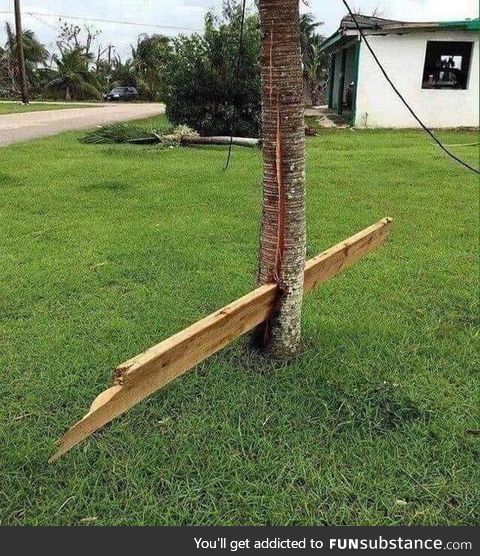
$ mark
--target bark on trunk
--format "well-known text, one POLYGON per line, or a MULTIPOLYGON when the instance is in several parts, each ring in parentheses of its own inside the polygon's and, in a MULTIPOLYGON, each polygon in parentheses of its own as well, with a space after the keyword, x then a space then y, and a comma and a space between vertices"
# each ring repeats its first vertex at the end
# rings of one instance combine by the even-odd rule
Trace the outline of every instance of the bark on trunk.
POLYGON ((275 357, 283 358, 291 356, 298 350, 301 332, 301 312, 303 296, 303 284, 306 250, 305 195, 305 152, 304 95, 299 26, 299 0, 260 0, 259 5, 262 29, 262 133, 264 172, 263 185, 263 209, 259 263, 259 284, 278 282, 281 292, 274 317, 255 335, 265 350, 275 357))
POLYGON ((320 104, 320 89, 318 84, 316 83, 312 83, 311 86, 311 94, 312 106, 319 106, 320 104))

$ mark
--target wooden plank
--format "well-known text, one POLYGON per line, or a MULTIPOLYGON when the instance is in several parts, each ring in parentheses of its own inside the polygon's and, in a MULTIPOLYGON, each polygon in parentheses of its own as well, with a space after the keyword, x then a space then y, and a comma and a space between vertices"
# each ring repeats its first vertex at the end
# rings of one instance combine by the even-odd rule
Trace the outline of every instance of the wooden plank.
MULTIPOLYGON (((57 451, 49 461, 55 461, 77 444, 97 430, 189 370, 239 337, 253 329, 270 316, 275 304, 278 289, 276 284, 269 284, 256 289, 250 293, 119 366, 116 370, 115 386, 101 393, 93 403, 88 414, 66 432, 59 442, 57 451)), ((324 252, 307 263, 305 271, 305 290, 308 291, 346 269, 361 257, 372 251, 385 242, 392 220, 385 219, 324 252)))
POLYGON ((393 222, 392 218, 386 218, 331 248, 307 262, 305 269, 305 275, 304 290, 307 292, 347 269, 365 255, 381 246, 387 240, 390 229, 393 222))
POLYGON ((69 430, 59 442, 58 451, 50 460, 52 462, 97 430, 176 378, 189 370, 207 357, 215 353, 234 340, 255 327, 266 319, 271 312, 275 301, 277 288, 276 284, 270 284, 256 290, 148 350, 144 353, 119 366, 116 371, 115 386, 103 393, 95 400, 89 413, 69 430))

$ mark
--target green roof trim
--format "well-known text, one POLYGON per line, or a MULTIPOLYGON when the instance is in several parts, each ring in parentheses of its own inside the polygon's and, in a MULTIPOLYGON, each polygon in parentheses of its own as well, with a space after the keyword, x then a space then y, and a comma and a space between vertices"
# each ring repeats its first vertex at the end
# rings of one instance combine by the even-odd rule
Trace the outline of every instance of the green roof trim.
MULTIPOLYGON (((382 20, 383 24, 376 27, 364 27, 364 31, 368 34, 373 31, 380 33, 412 32, 424 29, 431 30, 449 30, 472 31, 480 31, 480 18, 475 19, 455 20, 451 21, 431 22, 406 22, 382 20)), ((348 37, 353 37, 356 31, 356 27, 341 27, 339 30, 325 40, 320 49, 321 52, 332 50, 336 46, 341 46, 340 42, 348 37)), ((378 18, 369 18, 374 19, 378 20, 378 18)))
POLYGON ((332 35, 328 38, 325 41, 321 46, 320 48, 320 52, 322 52, 330 47, 340 40, 341 40, 343 36, 342 33, 341 33, 337 31, 337 32, 332 35))
POLYGON ((454 21, 450 21, 440 22, 439 25, 440 28, 450 29, 453 28, 458 28, 464 30, 480 31, 480 19, 476 19, 468 20, 454 21))

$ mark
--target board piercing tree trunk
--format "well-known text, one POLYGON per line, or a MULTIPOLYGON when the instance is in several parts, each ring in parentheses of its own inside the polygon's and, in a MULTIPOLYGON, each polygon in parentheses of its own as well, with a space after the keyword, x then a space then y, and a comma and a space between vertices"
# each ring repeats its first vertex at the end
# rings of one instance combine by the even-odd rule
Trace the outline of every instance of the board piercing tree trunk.
POLYGON ((301 333, 301 316, 306 247, 305 198, 305 152, 304 97, 299 24, 299 0, 258 0, 262 30, 262 50, 261 55, 262 77, 263 202, 263 209, 259 261, 259 285, 275 282, 279 284, 280 292, 273 317, 256 332, 256 338, 265 350, 274 357, 285 358, 295 354, 299 345, 301 333))
POLYGON ((265 351, 283 360, 297 352, 300 340, 303 293, 329 280, 384 243, 392 223, 391 218, 386 218, 317 256, 305 265, 306 226, 305 221, 305 140, 302 69, 300 48, 298 0, 258 0, 262 25, 262 62, 264 189, 262 228, 259 262, 259 288, 117 367, 113 386, 100 394, 94 401, 87 414, 64 434, 50 462, 55 461, 86 438, 236 339, 256 329, 265 351))

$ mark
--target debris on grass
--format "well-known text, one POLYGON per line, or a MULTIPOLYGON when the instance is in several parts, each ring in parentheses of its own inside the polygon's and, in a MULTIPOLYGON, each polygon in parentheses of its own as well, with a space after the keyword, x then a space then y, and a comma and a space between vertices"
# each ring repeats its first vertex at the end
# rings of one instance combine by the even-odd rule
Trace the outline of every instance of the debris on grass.
POLYGON ((169 132, 162 132, 158 130, 147 130, 134 124, 124 123, 116 123, 105 126, 102 126, 86 134, 80 141, 89 144, 152 144, 163 149, 181 146, 196 145, 235 145, 245 147, 256 147, 260 145, 260 139, 256 138, 232 137, 226 136, 204 137, 200 136, 195 130, 185 125, 179 125, 169 132))
POLYGON ((88 132, 85 136, 80 139, 83 143, 92 144, 120 144, 136 142, 156 142, 157 138, 161 137, 161 133, 157 130, 148 130, 140 126, 134 124, 133 123, 115 123, 100 127, 88 132))
POLYGON ((178 138, 180 141, 185 138, 192 137, 200 137, 200 134, 196 131, 190 127, 186 125, 177 125, 173 130, 170 136, 174 136, 178 138))
POLYGON ((91 516, 93 517, 88 517, 80 519, 80 523, 85 524, 93 523, 94 522, 98 521, 98 517, 96 516, 91 516))

